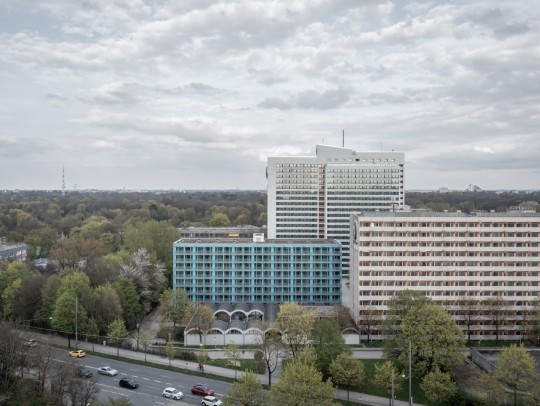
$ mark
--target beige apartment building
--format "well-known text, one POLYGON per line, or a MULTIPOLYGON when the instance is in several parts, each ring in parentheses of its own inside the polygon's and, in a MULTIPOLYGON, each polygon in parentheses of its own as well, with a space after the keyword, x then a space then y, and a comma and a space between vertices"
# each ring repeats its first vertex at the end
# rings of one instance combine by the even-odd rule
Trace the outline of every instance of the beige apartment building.
MULTIPOLYGON (((464 297, 470 296, 478 300, 479 306, 478 311, 472 321, 472 339, 485 340, 496 338, 517 340, 529 334, 531 314, 540 291, 540 216, 532 213, 479 213, 470 215, 458 212, 448 213, 423 212, 365 213, 351 215, 351 268, 350 283, 352 312, 358 320, 369 309, 384 314, 389 300, 397 293, 406 289, 419 291, 445 307, 466 331, 466 314, 464 297), (494 297, 501 306, 498 313, 494 313, 494 301, 494 297)), ((380 329, 374 328, 374 336, 380 335, 380 329)))

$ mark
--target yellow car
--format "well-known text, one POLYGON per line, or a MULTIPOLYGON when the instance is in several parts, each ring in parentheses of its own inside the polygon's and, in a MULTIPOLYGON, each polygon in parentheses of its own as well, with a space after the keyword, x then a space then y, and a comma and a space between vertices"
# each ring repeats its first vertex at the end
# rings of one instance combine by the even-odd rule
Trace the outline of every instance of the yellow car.
POLYGON ((78 358, 85 357, 86 354, 84 350, 76 350, 74 351, 70 351, 69 354, 72 357, 76 357, 78 358))

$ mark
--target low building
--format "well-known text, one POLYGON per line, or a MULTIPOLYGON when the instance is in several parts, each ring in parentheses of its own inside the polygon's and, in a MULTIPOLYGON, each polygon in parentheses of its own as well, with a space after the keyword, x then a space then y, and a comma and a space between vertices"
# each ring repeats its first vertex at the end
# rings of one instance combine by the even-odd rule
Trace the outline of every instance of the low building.
POLYGON ((216 238, 252 238, 254 234, 265 234, 266 228, 249 225, 244 226, 228 227, 195 227, 179 228, 180 238, 185 239, 216 238))
POLYGON ((266 240, 262 234, 255 234, 252 239, 180 239, 173 244, 173 288, 183 288, 190 301, 208 303, 272 303, 295 302, 304 305, 332 305, 341 303, 341 244, 335 240, 289 240, 285 239, 273 240, 266 240))
POLYGON ((27 248, 26 244, 22 243, 7 243, 5 238, 0 238, 0 261, 4 260, 11 262, 25 262, 27 258, 27 248))
POLYGON ((476 214, 420 212, 366 213, 351 215, 351 272, 350 281, 352 313, 356 318, 367 312, 379 311, 383 316, 389 300, 400 291, 407 290, 420 291, 447 309, 465 331, 464 300, 465 295, 474 298, 480 306, 472 324, 472 335, 475 340, 500 338, 515 340, 525 337, 530 330, 529 317, 540 294, 540 215, 520 213, 480 213, 476 214), (489 307, 491 298, 499 298, 502 306, 498 315, 489 307))

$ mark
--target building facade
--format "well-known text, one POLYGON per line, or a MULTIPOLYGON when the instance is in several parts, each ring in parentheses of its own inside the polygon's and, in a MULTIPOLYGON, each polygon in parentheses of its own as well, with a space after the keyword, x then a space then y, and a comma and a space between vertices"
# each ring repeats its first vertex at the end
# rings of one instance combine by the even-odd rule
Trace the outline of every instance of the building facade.
POLYGON ((173 244, 173 288, 178 287, 184 289, 190 301, 210 303, 250 303, 254 302, 269 303, 297 302, 304 305, 332 305, 341 303, 341 244, 334 240, 265 240, 262 235, 257 235, 250 239, 180 239, 173 244))
POLYGON ((387 309, 387 303, 397 293, 404 290, 420 291, 447 309, 455 320, 465 330, 467 317, 466 313, 465 298, 473 298, 478 305, 471 329, 473 338, 478 340, 500 338, 517 340, 525 336, 530 329, 530 315, 540 293, 540 216, 533 214, 507 213, 492 213, 478 214, 418 212, 366 213, 351 216, 351 291, 352 313, 357 317, 365 313, 367 309, 378 310, 382 315, 387 309), (497 316, 494 312, 493 302, 502 305, 497 316))
POLYGON ((20 243, 7 243, 3 236, 0 240, 0 261, 4 260, 11 262, 25 262, 27 258, 27 248, 26 244, 20 243))
POLYGON ((361 152, 346 148, 317 145, 316 156, 294 157, 269 157, 267 170, 268 186, 268 237, 272 239, 296 239, 300 238, 335 239, 343 244, 343 273, 348 274, 350 214, 361 211, 390 211, 400 208, 404 205, 404 154, 400 152, 361 152))
POLYGON ((205 238, 252 238, 254 234, 265 234, 266 230, 265 228, 250 225, 229 227, 195 227, 179 228, 180 238, 194 239, 205 238))

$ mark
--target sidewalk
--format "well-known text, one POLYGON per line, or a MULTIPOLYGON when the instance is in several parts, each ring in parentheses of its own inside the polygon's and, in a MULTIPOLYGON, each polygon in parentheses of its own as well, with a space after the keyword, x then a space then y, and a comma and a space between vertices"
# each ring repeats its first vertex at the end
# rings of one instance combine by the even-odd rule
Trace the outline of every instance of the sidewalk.
MULTIPOLYGON (((349 391, 349 399, 354 402, 362 402, 362 404, 372 406, 388 406, 390 399, 381 397, 349 391)), ((78 344, 78 349, 116 356, 118 350, 116 347, 79 341, 78 344)), ((60 347, 68 348, 68 339, 60 336, 52 336, 36 333, 31 334, 37 338, 39 342, 44 344, 51 343, 60 347)), ((204 365, 205 372, 234 379, 240 372, 231 369, 208 365, 204 365)), ((177 368, 192 371, 198 371, 198 362, 179 360, 171 360, 171 365, 177 368)), ((140 351, 135 351, 121 348, 118 353, 121 357, 133 359, 141 361, 145 361, 145 354, 140 351)), ((146 354, 146 361, 156 364, 169 366, 169 360, 165 357, 152 354, 146 354)), ((210 358, 217 359, 224 358, 224 352, 221 350, 213 350, 208 350, 210 358)), ((343 400, 347 400, 347 390, 336 389, 335 398, 343 400)), ((272 382, 276 384, 282 372, 281 363, 272 375, 272 382)), ((268 384, 268 374, 258 375, 259 381, 264 384, 268 384)), ((408 406, 408 402, 395 399, 394 406, 408 406)), ((253 350, 246 350, 244 356, 246 357, 253 356, 253 350)), ((71 344, 74 349, 75 341, 71 339, 71 344)), ((422 406, 421 404, 414 403, 415 406, 422 406)))

